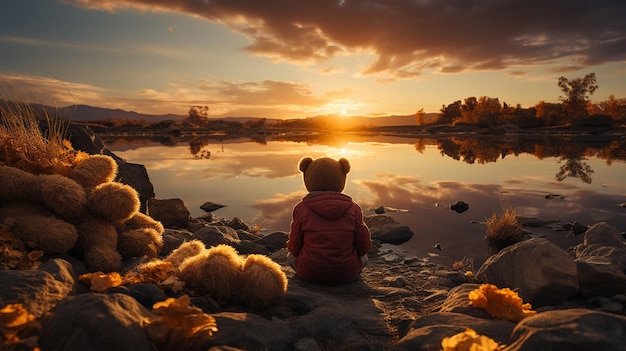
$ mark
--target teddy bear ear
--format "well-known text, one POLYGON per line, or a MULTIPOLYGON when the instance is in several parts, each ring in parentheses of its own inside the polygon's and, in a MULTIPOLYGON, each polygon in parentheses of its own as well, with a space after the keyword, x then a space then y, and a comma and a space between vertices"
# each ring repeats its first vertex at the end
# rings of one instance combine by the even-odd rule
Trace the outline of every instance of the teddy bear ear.
POLYGON ((305 172, 305 171, 313 161, 313 159, 312 158, 307 156, 307 157, 302 158, 299 164, 299 169, 301 172, 305 172))
POLYGON ((344 174, 346 174, 350 171, 351 167, 351 166, 348 159, 342 157, 338 161, 343 170, 344 174))

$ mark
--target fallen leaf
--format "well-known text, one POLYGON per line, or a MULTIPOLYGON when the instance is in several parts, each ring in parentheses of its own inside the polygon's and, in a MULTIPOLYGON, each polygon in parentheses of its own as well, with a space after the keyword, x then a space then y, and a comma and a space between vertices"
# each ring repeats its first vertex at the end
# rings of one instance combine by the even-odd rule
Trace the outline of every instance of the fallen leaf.
POLYGON ((469 328, 465 331, 457 334, 451 337, 447 337, 442 340, 441 345, 443 351, 498 351, 502 350, 496 341, 488 337, 478 334, 473 330, 469 328))
POLYGON ((107 273, 106 274, 100 271, 97 272, 84 274, 79 277, 79 281, 89 286, 92 291, 97 292, 103 292, 113 287, 120 286, 122 283, 122 278, 119 273, 115 272, 107 273))
POLYGON ((538 313, 532 309, 531 303, 524 303, 517 293, 508 288, 498 289, 495 285, 489 284, 482 284, 479 288, 474 290, 469 293, 469 301, 471 306, 483 308, 494 318, 505 319, 516 323, 529 316, 538 313))
POLYGON ((18 328, 30 322, 36 318, 28 312, 23 306, 22 304, 8 304, 0 310, 0 321, 4 327, 9 328, 18 328))
POLYGON ((207 314, 203 313, 201 309, 194 307, 190 305, 190 299, 188 295, 184 295, 178 298, 169 298, 153 305, 153 312, 158 315, 144 322, 145 328, 150 338, 160 351, 181 350, 179 349, 192 350, 199 350, 214 333, 218 331, 217 326, 213 317, 207 314))

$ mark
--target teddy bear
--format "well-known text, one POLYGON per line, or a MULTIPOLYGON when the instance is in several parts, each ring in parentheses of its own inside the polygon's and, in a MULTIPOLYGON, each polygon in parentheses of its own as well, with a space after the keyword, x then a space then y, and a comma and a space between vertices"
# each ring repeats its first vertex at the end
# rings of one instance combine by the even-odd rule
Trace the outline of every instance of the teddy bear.
POLYGON ((114 181, 118 171, 117 164, 113 158, 105 155, 90 155, 62 174, 33 174, 12 166, 0 165, 0 222, 4 223, 15 236, 32 248, 38 248, 50 255, 70 253, 82 256, 89 271, 120 271, 123 259, 145 255, 156 258, 163 245, 162 236, 164 229, 161 223, 140 212, 140 200, 136 190, 127 185, 114 181))
POLYGON ((185 287, 199 295, 209 295, 218 303, 223 304, 242 303, 258 309, 267 307, 279 300, 285 294, 288 284, 287 278, 280 265, 267 256, 259 254, 251 254, 245 257, 239 254, 234 247, 225 244, 221 244, 208 248, 199 240, 192 240, 184 243, 174 250, 164 260, 154 260, 139 266, 138 271, 166 262, 170 263, 175 276, 184 283, 185 287))
POLYGON ((299 277, 308 282, 320 284, 333 285, 347 284, 357 279, 368 260, 367 254, 372 245, 371 234, 363 219, 362 208, 343 192, 347 175, 351 168, 350 162, 345 158, 335 159, 328 157, 314 159, 307 156, 300 160, 299 169, 303 174, 304 184, 309 193, 294 206, 287 245, 289 253, 289 262, 299 277))

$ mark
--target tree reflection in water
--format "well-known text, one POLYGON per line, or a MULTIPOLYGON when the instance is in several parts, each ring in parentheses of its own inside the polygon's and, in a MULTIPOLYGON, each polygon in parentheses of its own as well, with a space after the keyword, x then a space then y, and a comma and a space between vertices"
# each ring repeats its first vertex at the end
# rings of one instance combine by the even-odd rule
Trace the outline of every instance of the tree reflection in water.
MULTIPOLYGON (((626 160, 626 145, 618 139, 607 137, 600 138, 584 137, 541 137, 529 138, 519 137, 474 136, 470 137, 454 137, 438 139, 437 144, 441 154, 471 164, 478 163, 483 164, 503 159, 508 155, 518 155, 524 153, 532 154, 540 159, 547 157, 559 157, 563 163, 555 177, 559 182, 569 178, 577 178, 587 184, 591 184, 594 171, 586 161, 590 156, 602 159, 609 165, 615 160, 626 160)), ((423 140, 417 140, 416 149, 424 146, 423 140)))
POLYGON ((592 179, 591 175, 595 171, 585 162, 586 158, 580 156, 570 158, 562 157, 561 161, 565 160, 565 164, 560 167, 560 171, 555 176, 558 181, 562 181, 569 177, 574 178, 579 178, 583 182, 587 184, 592 184, 592 179))

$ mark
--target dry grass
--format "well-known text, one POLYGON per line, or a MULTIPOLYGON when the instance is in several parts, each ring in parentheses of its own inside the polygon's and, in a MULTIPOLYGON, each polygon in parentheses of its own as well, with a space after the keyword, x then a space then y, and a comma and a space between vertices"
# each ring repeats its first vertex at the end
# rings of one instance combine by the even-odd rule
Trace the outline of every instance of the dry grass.
POLYGON ((45 173, 65 174, 75 165, 88 156, 84 153, 75 151, 67 139, 65 139, 69 122, 59 117, 51 117, 46 114, 40 115, 26 103, 19 100, 15 102, 0 98, 0 163, 22 169, 36 174, 45 173), (44 135, 39 126, 40 121, 47 121, 48 131, 44 135))
POLYGON ((523 237, 522 225, 517 220, 517 215, 514 210, 506 209, 503 215, 499 217, 494 213, 487 221, 487 228, 486 235, 488 239, 509 243, 513 243, 521 241, 523 237))
POLYGON ((464 257, 459 261, 454 261, 451 268, 455 270, 470 271, 474 272, 474 258, 464 257))

